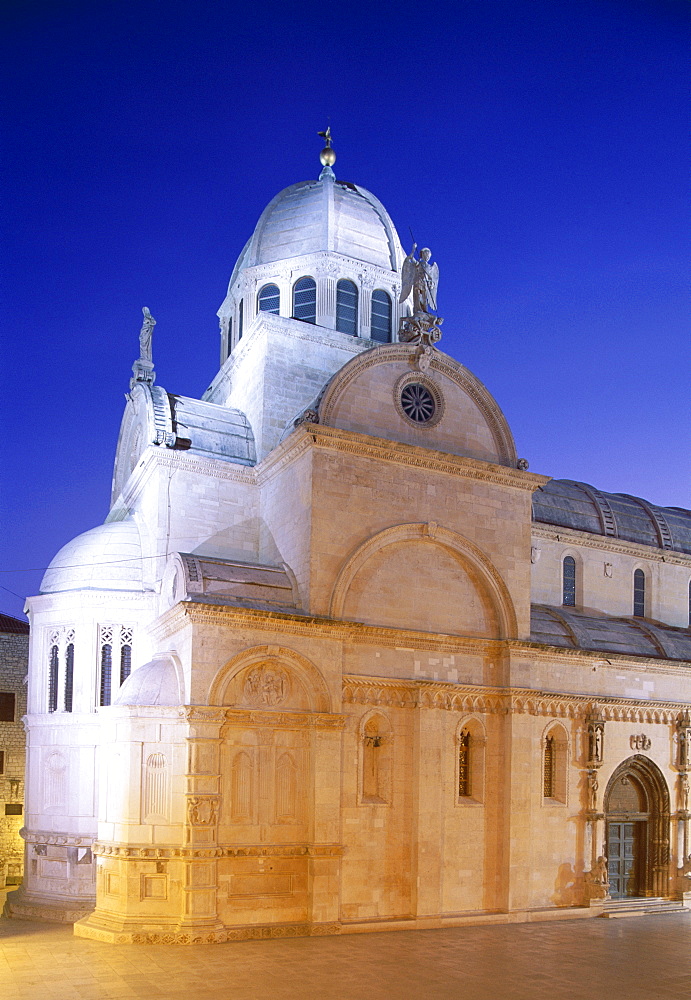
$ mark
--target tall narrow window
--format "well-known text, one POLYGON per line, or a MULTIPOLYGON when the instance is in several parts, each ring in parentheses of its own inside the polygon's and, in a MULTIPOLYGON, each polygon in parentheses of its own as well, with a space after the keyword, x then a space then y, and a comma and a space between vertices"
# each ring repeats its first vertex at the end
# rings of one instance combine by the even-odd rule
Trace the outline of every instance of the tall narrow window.
POLYGON ((51 713, 57 711, 58 687, 59 651, 57 645, 52 645, 50 654, 49 675, 48 706, 48 712, 51 713))
POLYGON ((391 341, 391 332, 392 310, 391 298, 384 290, 378 289, 373 292, 371 302, 371 339, 380 342, 387 343, 391 341))
POLYGON ((5 751, 0 749, 0 775, 5 774, 5 751))
POLYGON ((460 735, 458 743, 458 791, 459 797, 464 798, 470 797, 472 793, 471 766, 472 738, 468 731, 463 730, 460 735))
POLYGON ((304 322, 316 324, 316 284, 313 278, 305 277, 298 280, 293 287, 293 317, 304 322))
POLYGON ((645 574, 640 568, 634 571, 633 584, 633 615, 639 617, 645 617, 645 574))
POLYGON ((110 643, 103 643, 101 647, 100 682, 100 689, 99 704, 102 706, 108 706, 111 702, 112 660, 112 647, 110 643))
POLYGON ((72 712, 73 702, 73 685, 74 663, 74 643, 69 643, 66 648, 65 659, 65 673, 64 696, 64 710, 67 712, 72 712))
POLYGON ((280 295, 279 288, 274 284, 268 284, 263 286, 259 292, 258 299, 258 307, 259 311, 268 312, 278 315, 280 310, 280 295))
POLYGON ((239 342, 243 335, 244 319, 244 302, 242 298, 239 303, 238 312, 238 340, 239 342))
POLYGON ((355 336, 357 335, 358 313, 358 291, 356 286, 351 280, 343 279, 338 281, 337 286, 336 319, 336 331, 355 336))
POLYGON ((128 643, 121 646, 120 655, 120 684, 122 685, 129 676, 131 671, 131 647, 128 643))
POLYGON ((688 598, 689 604, 688 602, 689 612, 689 617, 688 619, 689 627, 691 627, 691 581, 689 582, 688 593, 688 598))
POLYGON ((566 556, 563 560, 563 605, 570 606, 575 606, 576 602, 576 563, 574 558, 570 556, 566 556))
POLYGON ((547 736, 545 740, 544 755, 543 794, 545 798, 553 798, 555 794, 555 740, 553 736, 547 736))

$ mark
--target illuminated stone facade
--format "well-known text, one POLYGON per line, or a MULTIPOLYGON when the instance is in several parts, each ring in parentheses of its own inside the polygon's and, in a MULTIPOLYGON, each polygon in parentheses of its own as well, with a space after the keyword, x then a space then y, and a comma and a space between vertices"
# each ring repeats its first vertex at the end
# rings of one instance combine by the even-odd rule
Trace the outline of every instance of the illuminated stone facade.
POLYGON ((688 630, 691 516, 631 501, 632 517, 604 495, 526 471, 500 408, 472 373, 436 347, 423 359, 415 345, 397 342, 402 251, 391 220, 375 198, 324 169, 320 180, 289 188, 270 203, 237 265, 221 310, 222 365, 203 401, 172 395, 136 373, 122 425, 109 519, 59 552, 31 604, 32 642, 28 724, 27 880, 9 904, 14 915, 78 919, 76 933, 109 941, 204 941, 596 914, 608 892, 600 857, 621 847, 632 864, 609 862, 612 894, 682 897, 688 842, 691 635, 688 630), (632 616, 635 570, 645 573, 644 614, 632 616), (410 415, 410 386, 424 403, 422 420, 410 415))

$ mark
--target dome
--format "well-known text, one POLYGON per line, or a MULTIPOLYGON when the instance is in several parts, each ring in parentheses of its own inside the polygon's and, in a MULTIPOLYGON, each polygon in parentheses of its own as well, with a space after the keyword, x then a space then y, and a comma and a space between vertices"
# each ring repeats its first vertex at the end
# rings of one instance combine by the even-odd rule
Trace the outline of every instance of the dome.
POLYGON ((319 179, 290 185, 275 196, 263 212, 233 271, 231 286, 242 269, 318 252, 333 252, 392 271, 399 271, 405 255, 391 218, 379 200, 366 189, 351 183, 337 180, 329 167, 325 167, 319 179))
POLYGON ((176 667, 170 658, 162 657, 153 660, 133 671, 120 688, 113 700, 112 705, 135 706, 176 706, 181 704, 180 686, 176 667))
POLYGON ((61 548, 50 564, 43 578, 40 590, 41 594, 90 589, 94 590, 143 591, 142 572, 142 552, 139 531, 133 519, 107 523, 81 534, 61 548))

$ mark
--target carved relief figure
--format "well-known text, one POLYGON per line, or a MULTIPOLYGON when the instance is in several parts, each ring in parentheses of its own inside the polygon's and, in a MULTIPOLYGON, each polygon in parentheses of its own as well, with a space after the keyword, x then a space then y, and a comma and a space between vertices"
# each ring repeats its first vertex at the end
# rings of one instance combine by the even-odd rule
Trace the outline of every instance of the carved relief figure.
POLYGON ((188 801, 188 817, 189 823, 193 826, 210 826, 215 824, 217 820, 217 799, 210 797, 191 797, 188 801))
POLYGON ((597 805, 597 794, 599 786, 596 771, 592 770, 588 772, 588 786, 587 790, 588 800, 588 809, 593 812, 596 811, 597 805))
POLYGON ((286 672, 280 668, 269 664, 263 664, 249 671, 244 685, 243 696, 245 702, 253 706, 274 707, 283 703, 287 697, 289 684, 286 672))

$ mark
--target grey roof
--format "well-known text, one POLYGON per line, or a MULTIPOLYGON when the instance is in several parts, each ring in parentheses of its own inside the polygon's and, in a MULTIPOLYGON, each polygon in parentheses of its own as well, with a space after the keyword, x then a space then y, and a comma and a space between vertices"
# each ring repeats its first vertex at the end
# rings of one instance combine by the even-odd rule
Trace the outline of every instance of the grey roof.
POLYGON ((297 605, 292 582, 286 568, 260 564, 254 564, 195 554, 178 553, 185 580, 181 583, 186 595, 185 599, 199 602, 241 606, 270 610, 295 612, 297 605))
POLYGON ((691 661, 691 630, 665 625, 645 619, 630 617, 617 618, 593 612, 583 612, 552 606, 536 604, 531 608, 531 641, 571 649, 579 649, 676 660, 691 661))
POLYGON ((567 480, 552 479, 533 493, 533 521, 540 522, 621 539, 659 548, 691 554, 691 511, 675 507, 660 507, 640 498, 624 494, 605 493, 588 484, 567 480))
POLYGON ((178 441, 189 441, 189 451, 200 456, 228 460, 238 464, 252 465, 257 461, 253 433, 247 417, 239 410, 192 398, 168 394, 172 414, 173 430, 178 441))

